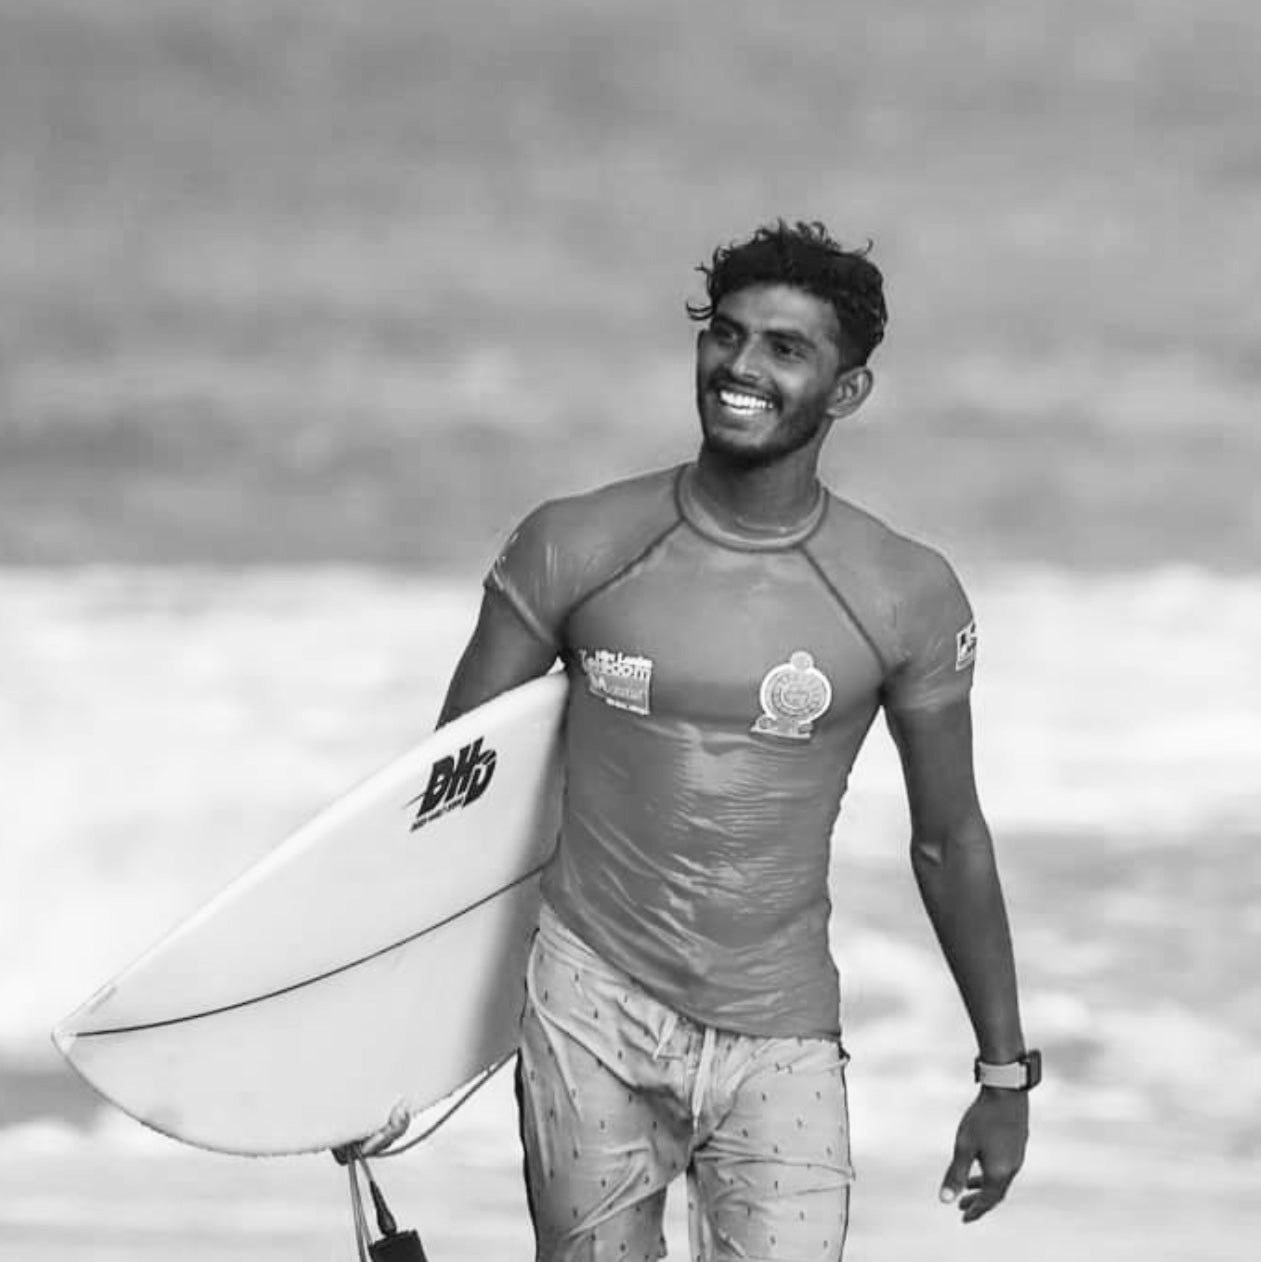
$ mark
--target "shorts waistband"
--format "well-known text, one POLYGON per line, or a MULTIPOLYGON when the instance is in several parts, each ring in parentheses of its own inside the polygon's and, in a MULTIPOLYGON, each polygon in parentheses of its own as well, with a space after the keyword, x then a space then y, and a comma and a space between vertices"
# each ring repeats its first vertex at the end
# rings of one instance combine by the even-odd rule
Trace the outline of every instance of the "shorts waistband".
POLYGON ((628 975, 605 960, 562 920, 545 899, 541 904, 538 919, 538 936, 543 946, 554 955, 565 960, 575 966, 618 983, 634 983, 628 975))

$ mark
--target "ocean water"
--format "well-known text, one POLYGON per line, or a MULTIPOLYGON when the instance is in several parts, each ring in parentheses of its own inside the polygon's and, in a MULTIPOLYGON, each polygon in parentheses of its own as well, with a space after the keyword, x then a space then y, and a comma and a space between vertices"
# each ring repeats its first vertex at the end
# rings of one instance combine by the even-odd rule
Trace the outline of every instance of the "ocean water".
MULTIPOLYGON (((103 1232, 125 1249, 164 1248, 182 1231, 210 1258, 256 1249, 258 1256, 350 1256, 335 1176, 316 1159, 248 1163, 190 1152, 95 1104, 59 1065, 46 1035, 56 1020, 316 808, 428 731, 476 609, 478 583, 339 568, 239 572, 108 568, 0 573, 0 1146, 0 1240, 24 1243, 22 1256, 101 1256, 103 1232)), ((1261 1168, 1261 986, 1246 962, 1261 950, 1261 879, 1255 859, 1261 804, 1261 680, 1251 656, 1261 634, 1261 580, 1180 569, 1108 576, 998 568, 965 576, 981 621, 975 750, 982 798, 998 841, 1020 963, 1027 1034, 1047 1051, 1049 1079, 1036 1098, 1029 1213, 1054 1215, 1053 1189, 1111 1188, 1110 1206, 1095 1205, 1100 1228, 1127 1242, 1144 1214, 1167 1235, 1174 1202, 1159 1189, 1194 1185, 1234 1214, 1261 1168), (1143 1190, 1145 1210, 1116 1212, 1143 1190)), ((925 1198, 947 1158, 955 1119, 969 1097, 970 1032, 915 897, 905 858, 907 827, 896 756, 879 726, 860 759, 837 833, 833 943, 842 971, 860 1179, 866 1162, 870 1211, 900 1219, 899 1190, 913 1174, 925 1198)), ((494 1083, 431 1143, 385 1172, 449 1256, 520 1256, 526 1237, 507 1079, 494 1083)), ((888 1217, 872 1223, 871 1249, 893 1249, 888 1217)))
POLYGON ((878 389, 852 425, 838 426, 834 479, 880 514, 988 561, 1052 559, 1077 568, 1137 567, 1170 558, 1246 572, 1258 563, 1260 431, 1253 421, 1261 287, 1254 241, 1261 173, 1256 157, 1258 7, 1250 0, 1200 0, 1196 20, 1157 0, 961 0, 869 7, 860 32, 838 32, 835 4, 644 0, 630 6, 535 0, 516 6, 449 0, 342 7, 313 0, 7 0, 0 20, 0 564, 123 562, 477 564, 520 513, 542 498, 692 455, 691 340, 683 303, 702 296, 696 267, 718 245, 775 216, 822 218, 850 245, 870 239, 887 278, 892 323, 874 362, 878 389))

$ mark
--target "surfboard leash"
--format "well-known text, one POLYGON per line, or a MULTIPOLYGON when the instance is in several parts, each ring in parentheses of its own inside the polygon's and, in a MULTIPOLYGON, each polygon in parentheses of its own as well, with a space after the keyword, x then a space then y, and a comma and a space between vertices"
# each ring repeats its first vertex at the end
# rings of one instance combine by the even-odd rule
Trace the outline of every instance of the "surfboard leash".
POLYGON ((359 1262, 429 1262, 418 1235, 414 1230, 400 1231, 364 1156, 357 1155, 347 1162, 356 1240, 359 1262), (356 1167, 360 1168, 367 1181, 381 1238, 373 1242, 369 1227, 356 1167))
MULTIPOLYGON (((352 1146, 346 1153, 345 1162, 348 1171, 355 1236, 359 1262, 428 1262, 418 1234, 413 1230, 399 1231, 396 1222, 374 1177, 365 1155, 352 1146), (359 1169, 367 1182, 381 1238, 373 1242, 359 1182, 359 1169)), ((428 1139, 457 1112, 513 1058, 513 1052, 488 1068, 425 1130, 405 1143, 384 1149, 374 1154, 374 1159, 400 1155, 428 1139)))
POLYGON ((440 1117, 422 1132, 405 1143, 386 1148, 372 1155, 379 1158, 394 1157, 408 1151, 428 1139, 456 1113, 502 1069, 515 1055, 514 1051, 486 1069, 440 1117))
POLYGON ((357 1175, 355 1159, 350 1159, 346 1164, 349 1179, 351 1204, 355 1239, 359 1262, 369 1262, 368 1248, 370 1238, 357 1175))

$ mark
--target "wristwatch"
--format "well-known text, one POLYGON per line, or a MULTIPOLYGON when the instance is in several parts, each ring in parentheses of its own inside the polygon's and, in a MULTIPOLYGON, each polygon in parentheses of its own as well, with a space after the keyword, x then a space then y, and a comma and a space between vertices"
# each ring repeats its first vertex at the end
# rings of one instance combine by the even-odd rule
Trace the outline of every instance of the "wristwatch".
POLYGON ((980 1086, 1028 1092, 1040 1083, 1042 1074, 1041 1051, 1034 1049, 1026 1052, 1014 1061, 1002 1064, 986 1063, 978 1057, 974 1062, 974 1079, 980 1086))

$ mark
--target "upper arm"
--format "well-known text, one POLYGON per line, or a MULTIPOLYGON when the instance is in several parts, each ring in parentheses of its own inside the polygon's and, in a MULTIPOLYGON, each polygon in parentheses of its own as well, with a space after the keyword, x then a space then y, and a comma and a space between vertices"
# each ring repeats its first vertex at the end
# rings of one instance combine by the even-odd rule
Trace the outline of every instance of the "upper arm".
POLYGON ((913 837, 917 846, 931 845, 983 825, 975 785, 970 697, 975 661, 976 631, 972 608, 951 566, 940 554, 925 548, 916 555, 916 580, 901 608, 903 661, 885 686, 884 699, 887 723, 900 755, 911 814, 913 837))
POLYGON ((922 709, 940 709, 968 695, 972 684, 976 652, 976 625, 971 606, 956 575, 944 557, 930 549, 920 547, 903 560, 907 563, 903 589, 896 603, 896 667, 884 681, 883 696, 887 709, 905 712, 922 709))
POLYGON ((531 629, 507 599, 489 587, 484 593, 477 624, 454 672, 439 719, 440 726, 500 694, 546 673, 555 661, 557 649, 531 629))
POLYGON ((913 837, 918 845, 958 835, 981 820, 973 762, 971 708, 967 695, 940 706, 900 711, 886 708, 887 723, 901 760, 911 815, 913 837))
POLYGON ((571 531, 559 520, 555 501, 535 509, 512 532, 486 576, 482 603, 475 630, 455 670, 439 719, 441 725, 508 690, 546 673, 555 661, 561 643, 563 626, 575 580, 574 549, 565 542, 571 531))

